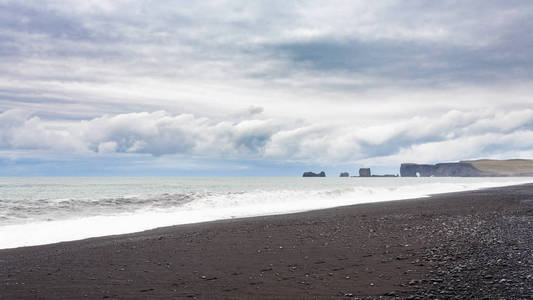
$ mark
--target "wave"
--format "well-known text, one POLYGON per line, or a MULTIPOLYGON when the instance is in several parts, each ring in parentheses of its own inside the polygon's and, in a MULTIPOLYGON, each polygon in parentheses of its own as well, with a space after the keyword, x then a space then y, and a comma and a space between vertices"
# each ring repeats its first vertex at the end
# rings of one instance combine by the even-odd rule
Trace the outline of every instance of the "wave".
POLYGON ((34 222, 39 221, 46 221, 62 219, 71 219, 90 216, 114 215, 126 212, 133 212, 143 209, 153 210, 160 209, 166 209, 180 206, 197 199, 211 195, 211 193, 203 192, 205 193, 176 193, 172 194, 166 193, 148 196, 130 195, 119 197, 109 197, 97 199, 85 198, 69 198, 28 200, 22 201, 18 199, 12 200, 0 200, 0 221, 0 225, 8 225, 20 223, 27 223, 29 219, 34 222))
MULTIPOLYGON (((434 194, 471 190, 532 182, 532 177, 501 181, 488 179, 474 182, 444 182, 440 181, 377 186, 373 185, 357 185, 348 187, 292 190, 254 190, 242 192, 214 192, 163 194, 146 197, 135 196, 94 199, 54 199, 39 201, 41 204, 36 207, 25 207, 36 214, 46 210, 46 220, 32 216, 30 221, 20 224, 9 224, 0 226, 0 249, 43 244, 101 236, 130 233, 166 226, 236 218, 292 213, 355 204, 425 197, 434 194)), ((7 214, 15 214, 17 210, 13 207, 7 214)), ((3 215, 0 219, 12 219, 12 217, 3 215)))

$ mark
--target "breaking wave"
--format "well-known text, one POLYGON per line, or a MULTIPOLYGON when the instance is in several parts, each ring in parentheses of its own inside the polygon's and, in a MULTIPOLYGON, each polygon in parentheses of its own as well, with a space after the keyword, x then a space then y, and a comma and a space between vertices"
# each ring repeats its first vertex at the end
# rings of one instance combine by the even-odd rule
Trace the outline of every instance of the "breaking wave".
MULTIPOLYGON (((399 178, 345 179, 311 179, 307 180, 287 178, 282 180, 258 179, 232 179, 219 180, 216 186, 206 178, 205 183, 192 187, 196 191, 178 192, 148 193, 135 195, 123 193, 131 188, 119 184, 113 191, 114 197, 62 197, 35 198, 31 199, 17 197, 0 200, 0 248, 9 248, 82 239, 92 237, 136 232, 166 226, 226 219, 290 213, 364 203, 424 197, 432 194, 463 191, 533 182, 533 178, 478 178, 474 179, 456 178, 436 178, 414 179, 399 178), (122 192, 125 196, 115 196, 122 192)), ((170 189, 167 184, 150 188, 150 191, 170 189)), ((10 185, 2 184, 4 189, 10 185)))

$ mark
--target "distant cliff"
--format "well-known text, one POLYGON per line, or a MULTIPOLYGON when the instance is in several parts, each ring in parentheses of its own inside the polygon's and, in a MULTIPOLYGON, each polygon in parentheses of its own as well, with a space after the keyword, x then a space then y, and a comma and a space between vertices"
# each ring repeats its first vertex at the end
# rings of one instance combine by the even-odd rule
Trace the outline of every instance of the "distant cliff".
POLYGON ((464 161, 453 163, 423 164, 405 163, 401 164, 400 173, 402 177, 428 177, 432 176, 439 177, 486 177, 490 176, 494 177, 499 176, 533 176, 533 160, 516 160, 486 160, 464 161))
POLYGON ((477 169, 470 163, 441 163, 433 165, 423 164, 416 164, 408 163, 402 164, 400 169, 400 173, 402 177, 428 177, 432 176, 439 177, 469 177, 488 176, 477 169))

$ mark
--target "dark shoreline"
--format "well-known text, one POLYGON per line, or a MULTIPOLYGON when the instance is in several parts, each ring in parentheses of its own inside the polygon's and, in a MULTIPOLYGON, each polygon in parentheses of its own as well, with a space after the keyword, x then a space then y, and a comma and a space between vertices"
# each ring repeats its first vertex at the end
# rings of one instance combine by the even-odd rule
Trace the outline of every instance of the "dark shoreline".
POLYGON ((426 198, 356 205, 292 214, 218 221, 161 228, 143 232, 39 246, 0 250, 0 299, 155 298, 272 298, 276 299, 353 297, 390 298, 529 298, 533 297, 533 184, 437 195, 426 198))

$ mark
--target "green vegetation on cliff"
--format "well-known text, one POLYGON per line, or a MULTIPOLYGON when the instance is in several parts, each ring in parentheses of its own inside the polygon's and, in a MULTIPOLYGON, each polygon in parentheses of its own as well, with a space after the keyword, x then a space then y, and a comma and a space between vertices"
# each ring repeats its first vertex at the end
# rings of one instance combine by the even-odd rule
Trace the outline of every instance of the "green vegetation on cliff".
POLYGON ((518 159, 504 160, 495 160, 484 159, 480 160, 470 160, 453 163, 439 163, 434 165, 428 164, 420 164, 406 163, 402 164, 400 170, 401 176, 408 177, 416 177, 414 176, 428 177, 432 176, 439 177, 486 177, 509 176, 533 176, 533 160, 518 159))
POLYGON ((520 159, 502 160, 498 160, 482 159, 480 160, 463 161, 461 162, 469 163, 479 170, 484 173, 501 175, 502 176, 533 176, 533 160, 520 159))

